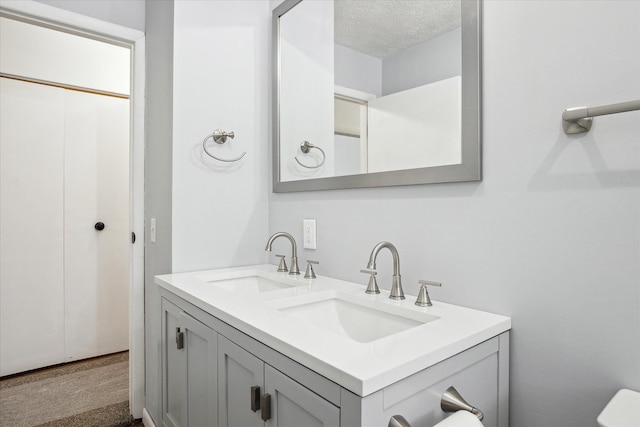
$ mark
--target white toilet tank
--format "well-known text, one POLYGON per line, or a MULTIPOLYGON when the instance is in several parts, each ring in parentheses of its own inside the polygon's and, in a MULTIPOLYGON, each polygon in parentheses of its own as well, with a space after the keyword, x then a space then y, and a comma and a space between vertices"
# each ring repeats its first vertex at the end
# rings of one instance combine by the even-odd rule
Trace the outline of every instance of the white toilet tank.
POLYGON ((601 427, 640 427, 640 392, 627 389, 620 389, 614 396, 605 407, 597 418, 598 426, 601 427))

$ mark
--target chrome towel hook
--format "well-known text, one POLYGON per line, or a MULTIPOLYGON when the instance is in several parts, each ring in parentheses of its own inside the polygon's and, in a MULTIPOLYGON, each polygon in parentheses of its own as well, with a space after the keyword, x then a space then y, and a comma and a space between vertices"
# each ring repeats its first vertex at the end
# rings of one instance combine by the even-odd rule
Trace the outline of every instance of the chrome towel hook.
POLYGON ((207 136, 203 141, 203 148, 206 154, 215 159, 219 161, 229 163, 238 161, 243 158, 247 154, 244 151, 239 157, 231 159, 225 159, 215 156, 208 151, 206 145, 207 141, 211 138, 218 144, 224 144, 227 140, 228 137, 234 139, 235 135, 233 131, 227 132, 221 129, 216 129, 213 133, 207 136))
POLYGON ((301 166, 309 169, 313 169, 321 167, 325 163, 326 157, 325 152, 320 148, 314 145, 307 141, 303 141, 300 146, 301 151, 306 154, 309 153, 312 148, 314 148, 320 151, 322 155, 322 160, 318 165, 314 166, 309 166, 305 165, 298 160, 297 155, 295 158, 296 162, 301 166))

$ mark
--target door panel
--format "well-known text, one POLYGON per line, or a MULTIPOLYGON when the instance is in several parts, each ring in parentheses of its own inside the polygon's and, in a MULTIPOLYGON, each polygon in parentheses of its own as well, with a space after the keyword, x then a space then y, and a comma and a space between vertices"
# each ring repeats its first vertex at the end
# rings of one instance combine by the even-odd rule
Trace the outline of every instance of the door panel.
POLYGON ((64 252, 65 258, 65 359, 69 361, 126 350, 129 346, 129 309, 128 304, 130 244, 129 207, 129 100, 106 96, 67 90, 65 94, 65 196, 64 200, 65 224, 64 252), (104 229, 100 231, 93 227, 99 222, 105 223, 104 229))
POLYGON ((184 356, 184 349, 178 349, 176 341, 176 330, 182 331, 180 323, 181 310, 177 307, 163 298, 162 303, 162 353, 164 357, 162 361, 163 377, 163 407, 162 424, 169 427, 179 427, 187 425, 187 362, 184 356))
POLYGON ((272 418, 266 422, 264 426, 283 427, 340 427, 340 409, 285 375, 268 365, 265 365, 265 393, 271 394, 272 418))
POLYGON ((262 361, 219 334, 218 339, 218 390, 219 412, 219 427, 258 427, 263 425, 259 409, 256 413, 251 410, 251 386, 258 386, 262 388, 264 381, 264 365, 262 361))
POLYGON ((1 234, 0 289, 1 333, 0 374, 5 375, 59 363, 128 349, 129 315, 128 301, 129 285, 129 100, 120 99, 2 78, 1 151, 1 234), (108 225, 98 233, 93 226, 99 220, 108 225))
POLYGON ((0 324, 0 376, 64 362, 63 285, 63 190, 64 90, 0 77, 0 324))
POLYGON ((199 426, 216 427, 218 422, 217 401, 217 333, 213 330, 183 312, 180 319, 186 333, 185 344, 187 363, 187 387, 188 425, 194 427, 199 426))

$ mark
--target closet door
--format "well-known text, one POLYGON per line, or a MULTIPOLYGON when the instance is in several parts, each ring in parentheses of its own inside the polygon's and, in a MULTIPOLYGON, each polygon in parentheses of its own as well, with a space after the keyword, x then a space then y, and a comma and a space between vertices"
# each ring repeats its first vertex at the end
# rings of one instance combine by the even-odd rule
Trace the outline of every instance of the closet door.
POLYGON ((0 376, 64 362, 63 223, 63 187, 64 89, 0 78, 0 309, 0 376))
POLYGON ((129 309, 128 305, 130 248, 129 201, 129 100, 120 98, 68 90, 65 93, 65 189, 64 212, 65 236, 64 240, 65 270, 65 361, 71 361, 129 349, 129 309))

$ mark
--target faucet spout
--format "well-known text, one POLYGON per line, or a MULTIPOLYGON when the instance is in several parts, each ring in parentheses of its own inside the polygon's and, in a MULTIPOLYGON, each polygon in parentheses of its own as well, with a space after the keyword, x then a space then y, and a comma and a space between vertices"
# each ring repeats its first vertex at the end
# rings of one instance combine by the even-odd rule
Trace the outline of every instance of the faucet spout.
POLYGON ((389 242, 383 241, 376 245, 371 252, 367 268, 372 270, 376 270, 376 259, 379 252, 384 248, 389 249, 392 255, 393 261, 393 277, 391 291, 389 298, 394 299, 405 299, 405 298, 401 283, 400 266, 400 261, 398 252, 395 246, 389 242))
POLYGON ((297 261, 297 245, 294 238, 289 233, 283 232, 277 232, 269 238, 265 248, 266 251, 271 251, 273 242, 279 237, 283 237, 287 238, 290 242, 292 246, 291 267, 288 274, 295 275, 299 275, 300 273, 297 261))

